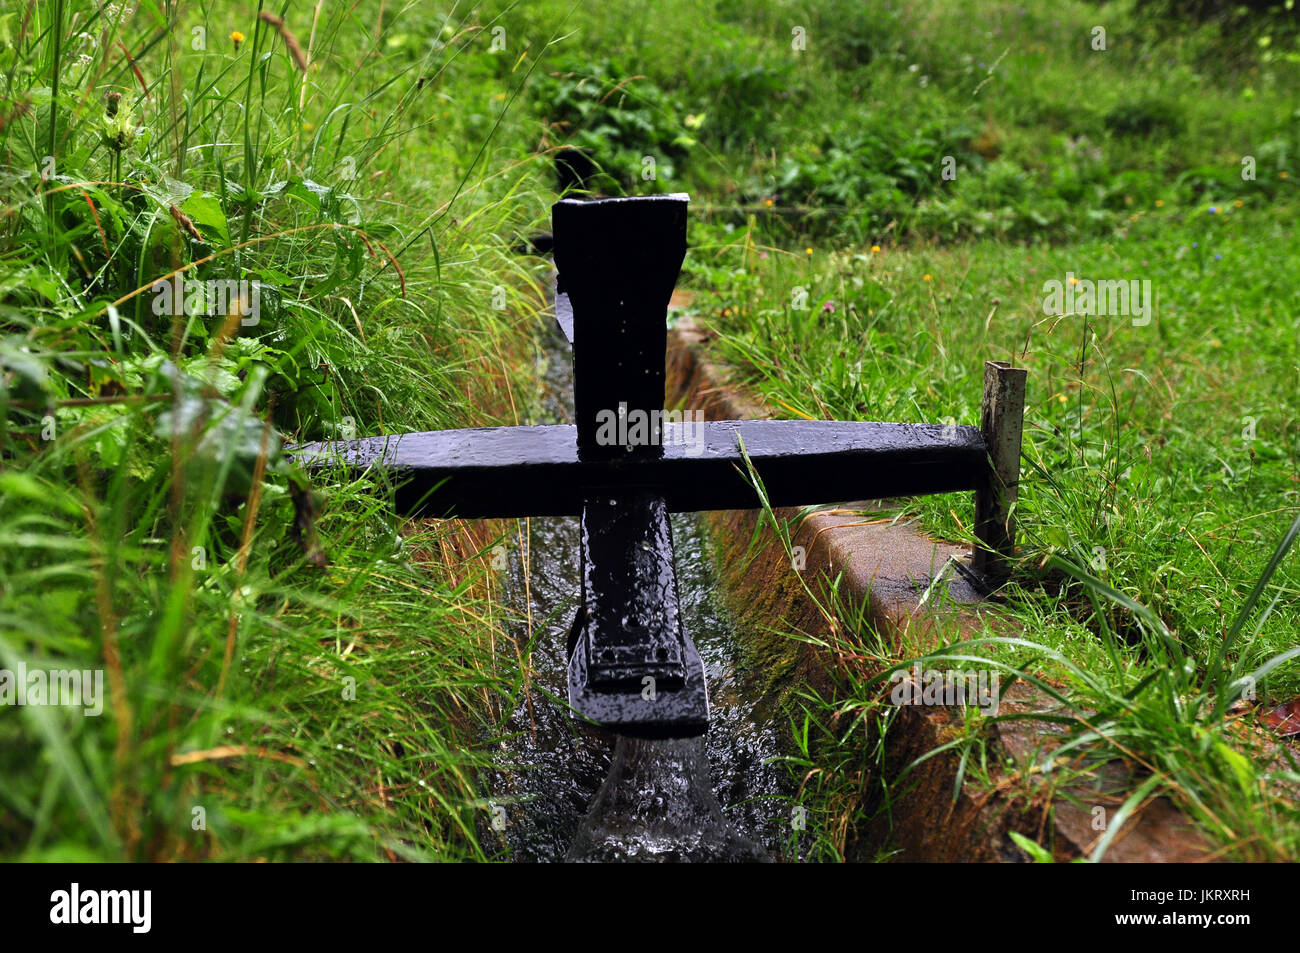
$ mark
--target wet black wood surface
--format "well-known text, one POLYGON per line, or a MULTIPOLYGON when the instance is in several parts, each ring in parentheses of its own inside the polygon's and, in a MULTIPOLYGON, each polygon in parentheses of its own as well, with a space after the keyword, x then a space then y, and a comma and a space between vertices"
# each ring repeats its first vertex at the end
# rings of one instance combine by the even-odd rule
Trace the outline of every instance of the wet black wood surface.
POLYGON ((617 499, 620 490, 661 494, 670 512, 757 508, 761 501, 744 473, 741 441, 774 506, 815 504, 975 489, 987 467, 985 445, 977 427, 903 423, 750 420, 665 424, 662 456, 584 460, 579 457, 576 428, 571 425, 463 429, 304 445, 292 451, 299 463, 342 479, 356 479, 372 467, 382 469, 397 487, 397 506, 407 515, 481 517, 580 515, 585 498, 602 494, 617 499))

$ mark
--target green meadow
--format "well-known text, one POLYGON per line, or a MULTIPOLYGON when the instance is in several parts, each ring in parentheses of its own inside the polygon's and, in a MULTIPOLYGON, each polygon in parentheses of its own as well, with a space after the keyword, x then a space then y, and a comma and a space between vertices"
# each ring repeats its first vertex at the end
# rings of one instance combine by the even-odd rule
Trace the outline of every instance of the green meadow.
MULTIPOLYGON (((298 441, 530 421, 540 413, 534 354, 546 318, 547 261, 513 251, 521 235, 548 228, 555 150, 576 145, 597 160, 601 194, 691 193, 690 245, 682 277, 713 356, 783 416, 977 424, 985 359, 1029 368, 1018 560, 999 612, 1018 634, 917 649, 930 664, 977 656, 1060 705, 1061 746, 1016 771, 1049 792, 1118 758, 1135 776, 1110 832, 1154 797, 1170 797, 1228 858, 1293 860, 1300 848, 1294 752, 1275 711, 1300 696, 1300 578, 1290 546, 1300 528, 1300 241, 1300 33, 1289 4, 1232 6, 1203 23, 1162 2, 701 2, 280 3, 23 0, 0 16, 0 669, 102 671, 102 713, 32 703, 0 710, 0 857, 29 860, 486 860, 484 776, 507 718, 529 692, 531 645, 505 651, 507 615, 486 550, 514 527, 396 519, 382 484, 307 480, 284 451, 298 441)), ((911 664, 838 603, 839 634, 861 661, 828 696, 788 697, 790 771, 804 778, 811 858, 843 860, 882 805, 878 737, 891 726, 887 672, 911 664)), ((972 540, 972 499, 956 495, 904 501, 902 513, 944 539, 972 540)), ((973 713, 949 751, 967 785, 989 779, 989 718, 973 713)))

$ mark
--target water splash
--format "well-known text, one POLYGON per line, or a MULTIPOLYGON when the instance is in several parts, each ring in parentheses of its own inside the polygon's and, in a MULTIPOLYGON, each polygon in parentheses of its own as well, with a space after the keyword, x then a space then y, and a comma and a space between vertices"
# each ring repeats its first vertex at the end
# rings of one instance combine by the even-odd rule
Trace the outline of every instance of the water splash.
POLYGON ((608 773, 565 858, 573 862, 764 862, 772 859, 762 846, 732 830, 712 790, 704 738, 647 740, 619 737, 608 773))

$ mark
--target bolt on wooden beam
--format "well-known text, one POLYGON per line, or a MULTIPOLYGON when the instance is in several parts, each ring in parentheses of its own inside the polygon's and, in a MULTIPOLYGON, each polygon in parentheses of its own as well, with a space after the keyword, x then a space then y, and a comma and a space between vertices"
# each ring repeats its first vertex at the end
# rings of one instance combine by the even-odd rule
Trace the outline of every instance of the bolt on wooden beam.
POLYGON ((983 483, 976 491, 975 502, 976 514, 975 533, 977 541, 973 556, 973 567, 991 588, 998 588, 1006 582, 1015 548, 1015 520, 1014 509, 1018 494, 1027 375, 1027 369, 1013 367, 1006 362, 988 361, 985 365, 985 377, 980 427, 988 452, 991 466, 983 483))

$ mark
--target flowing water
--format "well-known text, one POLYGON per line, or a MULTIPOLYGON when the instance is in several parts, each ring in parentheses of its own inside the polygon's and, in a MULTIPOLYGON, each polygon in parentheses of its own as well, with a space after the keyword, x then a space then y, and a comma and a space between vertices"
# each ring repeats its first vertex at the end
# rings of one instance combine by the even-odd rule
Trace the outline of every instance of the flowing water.
MULTIPOLYGON (((673 861, 778 859, 789 844, 792 792, 786 767, 771 760, 780 756, 781 726, 760 713, 756 685, 742 667, 738 634, 717 596, 714 559, 701 517, 692 513, 671 517, 683 621, 705 664, 711 707, 710 730, 704 738, 662 741, 621 738, 574 722, 567 707, 566 640, 579 597, 579 535, 576 517, 523 520, 511 550, 504 603, 520 618, 507 629, 532 668, 528 696, 509 717, 510 735, 501 743, 489 785, 491 824, 484 824, 483 844, 498 846, 503 857, 518 861, 591 860, 673 861)), ((546 388, 542 422, 566 422, 571 418, 572 370, 567 342, 556 332, 546 339, 541 369, 546 388)), ((515 644, 501 649, 514 655, 515 644)))

